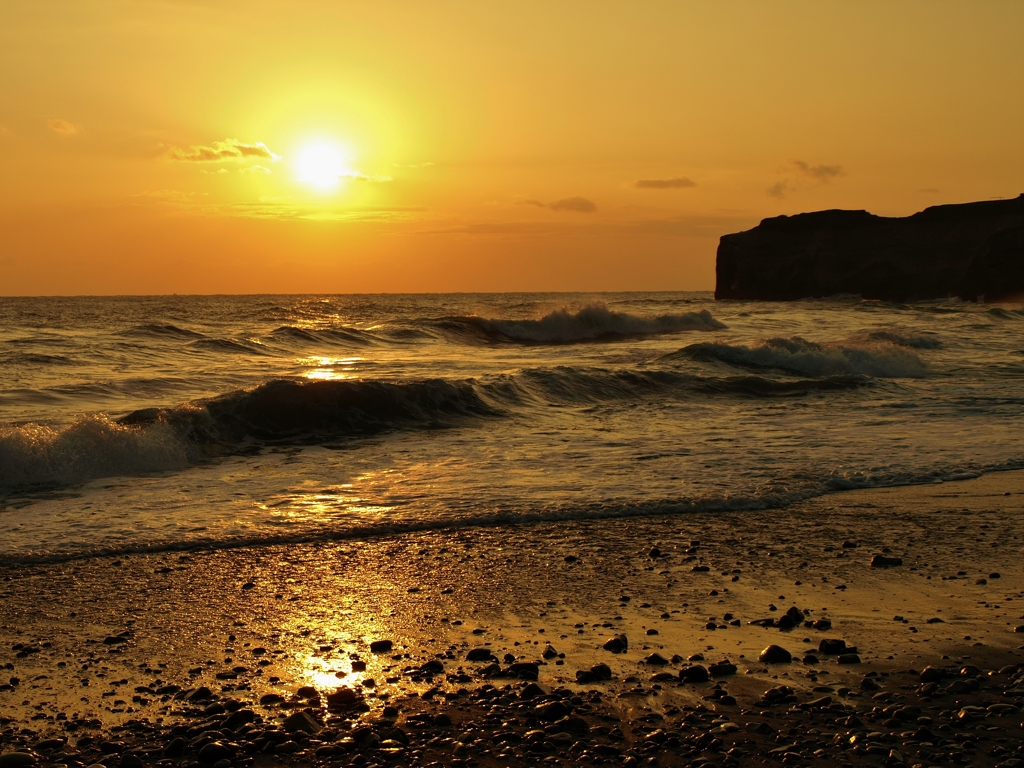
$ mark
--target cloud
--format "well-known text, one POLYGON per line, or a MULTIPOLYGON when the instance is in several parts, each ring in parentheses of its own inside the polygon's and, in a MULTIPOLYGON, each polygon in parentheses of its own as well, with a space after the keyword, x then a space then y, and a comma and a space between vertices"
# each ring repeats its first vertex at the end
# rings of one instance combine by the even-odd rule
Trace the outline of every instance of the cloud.
POLYGON ((591 213, 597 210, 596 204, 585 198, 578 196, 575 196, 554 201, 547 206, 553 211, 568 212, 591 213))
POLYGON ((826 183, 834 178, 843 175, 844 171, 840 165, 812 165, 806 162, 794 159, 793 164, 798 169, 800 173, 821 183, 826 183))
POLYGON ((65 120, 53 118, 47 121, 47 126, 54 132, 61 135, 68 136, 76 135, 79 131, 79 126, 65 120))
POLYGON ((836 178, 845 175, 845 170, 839 165, 813 164, 800 160, 793 160, 786 168, 792 168, 795 174, 784 169, 780 172, 786 176, 766 189, 767 195, 781 199, 803 188, 824 185, 836 178))
POLYGON ((222 141, 215 141, 212 146, 200 145, 194 145, 187 148, 172 146, 168 148, 165 154, 170 159, 178 161, 195 162, 215 162, 235 160, 260 159, 275 161, 280 158, 268 148, 263 142, 245 143, 237 139, 226 139, 222 141))
POLYGON ((686 177, 677 177, 666 179, 642 179, 634 182, 634 187, 641 189, 675 189, 695 187, 697 183, 686 177))
POLYGON ((354 171, 343 173, 341 178, 348 178, 356 181, 380 183, 385 183, 393 181, 393 177, 385 174, 377 174, 369 175, 354 171))
POLYGON ((261 174, 272 174, 271 169, 258 164, 251 166, 238 169, 240 173, 261 174))
POLYGON ((580 196, 573 196, 548 203, 535 199, 522 200, 520 204, 549 209, 560 212, 591 213, 595 212, 597 208, 596 204, 589 200, 580 196))
POLYGON ((590 220, 587 224, 564 221, 546 221, 478 222, 426 228, 413 233, 421 235, 456 235, 514 237, 587 236, 611 237, 704 238, 716 238, 726 233, 748 229, 757 224, 758 217, 741 213, 726 213, 717 215, 704 215, 682 214, 663 218, 626 221, 614 221, 590 220))

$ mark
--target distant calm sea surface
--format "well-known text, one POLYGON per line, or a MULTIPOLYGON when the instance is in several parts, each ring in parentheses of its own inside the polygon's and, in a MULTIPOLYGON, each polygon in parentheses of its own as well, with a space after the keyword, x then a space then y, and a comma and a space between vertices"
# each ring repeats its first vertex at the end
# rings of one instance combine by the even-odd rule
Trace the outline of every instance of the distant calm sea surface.
POLYGON ((1024 315, 1019 307, 940 302, 900 305, 844 299, 780 303, 716 302, 706 293, 534 294, 0 299, 0 560, 11 562, 139 551, 364 537, 412 529, 738 509, 757 514, 807 497, 848 488, 947 480, 1024 465, 1024 315))

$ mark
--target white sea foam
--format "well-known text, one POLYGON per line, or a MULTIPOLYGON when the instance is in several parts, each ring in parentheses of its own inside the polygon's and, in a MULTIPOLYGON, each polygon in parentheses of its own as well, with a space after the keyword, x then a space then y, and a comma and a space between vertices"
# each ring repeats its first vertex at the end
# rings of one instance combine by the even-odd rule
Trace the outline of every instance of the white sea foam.
POLYGON ((168 424, 156 424, 148 428, 122 426, 101 415, 85 416, 67 426, 56 428, 34 424, 0 428, 0 489, 25 489, 75 485, 101 477, 130 476, 158 471, 184 469, 189 463, 187 445, 168 424))
POLYGON ((575 312, 562 308, 549 313, 538 319, 477 319, 477 324, 486 332, 495 333, 512 340, 541 343, 569 343, 613 337, 651 335, 687 331, 709 331, 722 329, 726 326, 714 318, 708 310, 675 314, 665 314, 654 316, 644 316, 610 310, 604 303, 592 303, 575 312))
POLYGON ((800 337, 765 339, 751 346, 732 345, 718 342, 710 342, 691 345, 665 358, 669 359, 682 357, 700 361, 718 361, 745 368, 773 369, 814 377, 845 375, 862 375, 880 378, 922 378, 929 374, 928 366, 917 355, 903 347, 888 343, 845 344, 812 342, 800 337))

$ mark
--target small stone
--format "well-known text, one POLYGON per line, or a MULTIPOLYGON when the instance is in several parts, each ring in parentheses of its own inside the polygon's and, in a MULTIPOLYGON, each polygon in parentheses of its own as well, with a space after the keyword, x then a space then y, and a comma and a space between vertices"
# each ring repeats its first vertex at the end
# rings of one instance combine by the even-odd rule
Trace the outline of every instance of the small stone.
POLYGON ((885 555, 877 554, 870 560, 870 567, 875 568, 885 568, 902 566, 903 563, 902 558, 896 557, 890 557, 885 555))
POLYGON ((619 634, 607 640, 603 645, 603 649, 615 653, 622 653, 626 651, 628 647, 628 640, 625 634, 619 634))
POLYGON ((391 651, 393 647, 393 640, 381 639, 370 642, 370 651, 374 653, 385 653, 391 651))
POLYGON ((303 711, 296 711, 287 717, 282 724, 285 730, 289 733, 297 733, 304 732, 310 734, 314 734, 319 732, 321 728, 318 722, 307 713, 303 711))
POLYGON ((861 664, 861 659, 857 654, 851 653, 845 653, 838 656, 837 661, 838 664, 848 665, 853 664, 861 664))
POLYGON ((531 700, 546 695, 547 691, 538 684, 531 681, 520 693, 520 699, 525 700, 531 700))
POLYGON ((219 741, 215 741, 205 744, 200 750, 198 756, 198 761, 202 764, 211 766, 220 760, 225 759, 230 759, 233 753, 229 748, 219 741))
POLYGON ((822 639, 819 644, 819 652, 828 655, 838 655, 846 652, 846 641, 839 639, 822 639))
POLYGON ((655 652, 646 657, 644 661, 647 665, 662 666, 666 665, 669 663, 667 659, 655 652))
POLYGON ((11 752, 0 755, 0 768, 29 768, 36 765, 36 759, 32 754, 25 752, 11 752))
POLYGON ((708 669, 701 665, 694 665, 680 669, 679 678, 683 683, 698 683, 707 682, 710 676, 708 669))
POLYGON ((737 668, 735 664, 727 661, 720 662, 709 665, 708 670, 710 675, 714 677, 722 677, 736 674, 737 668))
POLYGON ((469 650, 466 657, 466 661, 488 661, 494 658, 490 649, 483 647, 477 647, 469 650))
POLYGON ((762 663, 772 664, 777 663, 786 663, 791 662, 792 656, 790 652, 778 645, 769 645, 759 654, 759 661, 762 663))

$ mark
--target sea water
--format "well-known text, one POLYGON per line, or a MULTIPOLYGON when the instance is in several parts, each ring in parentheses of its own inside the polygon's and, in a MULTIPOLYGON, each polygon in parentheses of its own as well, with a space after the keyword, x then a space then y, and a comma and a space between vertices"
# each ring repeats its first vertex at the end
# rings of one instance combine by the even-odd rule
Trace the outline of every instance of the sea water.
POLYGON ((0 298, 0 561, 60 560, 107 554, 383 536, 415 529, 527 524, 531 521, 740 510, 759 515, 805 498, 852 488, 952 480, 1024 465, 1024 314, 1019 305, 981 305, 956 301, 892 304, 847 297, 786 303, 716 302, 709 293, 628 293, 620 294, 518 294, 47 298, 0 298))

